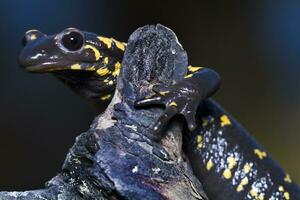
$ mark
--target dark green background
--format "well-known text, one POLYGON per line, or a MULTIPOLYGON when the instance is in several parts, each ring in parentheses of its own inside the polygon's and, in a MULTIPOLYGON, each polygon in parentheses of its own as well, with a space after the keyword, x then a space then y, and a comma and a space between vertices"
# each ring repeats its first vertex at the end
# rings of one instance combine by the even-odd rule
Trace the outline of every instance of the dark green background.
POLYGON ((188 51, 190 64, 211 67, 221 74, 223 81, 222 87, 215 97, 226 109, 236 117, 292 176, 300 183, 300 147, 298 143, 300 136, 300 92, 299 88, 300 64, 300 1, 290 1, 257 1, 216 1, 135 1, 47 0, 28 0, 24 1, 10 0, 0 0, 0 160, 0 190, 20 190, 40 187, 59 171, 69 147, 73 144, 75 137, 88 128, 95 114, 91 106, 50 75, 39 75, 29 74, 19 68, 17 62, 17 56, 21 46, 21 40, 25 31, 34 28, 50 34, 57 33, 67 27, 75 27, 126 41, 129 35, 141 25, 160 23, 174 30, 183 46, 188 51))

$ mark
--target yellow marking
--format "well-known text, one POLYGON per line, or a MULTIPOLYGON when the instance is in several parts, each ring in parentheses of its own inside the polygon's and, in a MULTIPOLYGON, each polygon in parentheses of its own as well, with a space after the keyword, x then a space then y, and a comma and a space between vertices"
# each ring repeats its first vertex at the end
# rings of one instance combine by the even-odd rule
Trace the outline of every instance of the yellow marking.
POLYGON ((211 159, 207 162, 206 167, 206 168, 209 172, 211 170, 214 165, 211 159))
POLYGON ((289 174, 286 174, 285 178, 284 179, 285 182, 292 183, 292 180, 289 174))
POLYGON ((118 48, 122 50, 123 52, 125 49, 125 45, 123 43, 116 40, 112 38, 111 38, 113 42, 114 42, 117 47, 118 48))
POLYGON ((94 46, 90 45, 86 45, 85 44, 84 49, 91 49, 94 53, 96 60, 97 62, 101 56, 100 51, 99 53, 98 48, 97 50, 94 46))
POLYGON ((197 143, 198 143, 202 142, 203 138, 201 135, 198 135, 197 138, 197 143))
POLYGON ((250 172, 251 168, 250 164, 248 163, 246 163, 243 168, 244 173, 247 174, 250 172))
POLYGON ((243 185, 247 185, 248 183, 248 178, 246 177, 242 179, 241 184, 243 185))
POLYGON ((231 171, 237 163, 235 158, 231 156, 230 156, 227 158, 228 168, 224 170, 223 174, 224 178, 229 179, 232 177, 232 173, 231 171))
POLYGON ((106 68, 101 68, 97 70, 96 73, 101 76, 104 76, 108 74, 109 72, 110 71, 106 68))
POLYGON ((104 37, 100 36, 98 37, 97 37, 100 41, 107 45, 108 48, 111 48, 111 44, 112 40, 109 38, 104 37))
POLYGON ((252 188, 250 191, 250 195, 256 198, 258 198, 258 192, 256 188, 252 188))
POLYGON ((99 98, 104 101, 105 100, 107 100, 111 98, 111 94, 106 94, 108 95, 102 96, 99 98))
POLYGON ((164 96, 170 92, 168 91, 163 91, 158 93, 160 93, 160 94, 164 96))
POLYGON ((189 78, 193 76, 193 74, 188 74, 190 75, 187 75, 183 78, 189 78))
POLYGON ((173 101, 173 102, 170 103, 169 106, 175 106, 176 108, 177 104, 177 103, 173 101))
POLYGON ((220 117, 221 123, 221 127, 228 126, 226 125, 231 125, 231 122, 228 117, 229 116, 223 115, 220 117))
POLYGON ((90 66, 84 69, 87 71, 95 71, 96 70, 95 66, 90 66))
POLYGON ((104 83, 108 83, 109 81, 109 79, 107 77, 104 81, 104 83))
POLYGON ((73 66, 72 64, 70 68, 73 70, 80 70, 81 69, 81 65, 79 64, 73 64, 73 66))
POLYGON ((118 76, 120 73, 121 66, 120 62, 116 62, 118 63, 115 63, 115 68, 113 73, 111 74, 114 76, 118 76))
POLYGON ((244 187, 240 184, 239 184, 236 190, 238 192, 239 192, 243 191, 244 187))
POLYGON ((191 72, 195 72, 203 68, 204 67, 194 67, 190 65, 189 67, 188 65, 188 70, 191 72))
POLYGON ((36 34, 32 34, 31 36, 30 34, 30 40, 36 40, 37 38, 36 34))
POLYGON ((282 192, 284 191, 284 187, 283 186, 279 186, 278 190, 282 192))
POLYGON ((280 192, 283 192, 283 194, 286 200, 290 200, 290 196, 289 192, 285 191, 284 187, 283 186, 279 186, 278 189, 280 192))
POLYGON ((114 83, 111 79, 107 84, 109 85, 113 85, 114 83))
POLYGON ((226 179, 230 179, 232 177, 232 173, 231 172, 229 169, 225 169, 223 173, 224 178, 226 179))
POLYGON ((288 192, 284 192, 284 196, 286 200, 290 200, 290 194, 288 192))
POLYGON ((207 126, 209 122, 207 119, 202 119, 202 126, 207 126))
POLYGON ((258 200, 264 200, 264 194, 262 193, 260 193, 258 197, 258 200))
POLYGON ((109 58, 107 57, 105 57, 103 61, 104 64, 108 64, 109 62, 109 58))
POLYGON ((247 177, 246 177, 242 179, 236 190, 238 191, 236 192, 242 192, 240 191, 244 190, 244 186, 248 184, 248 182, 249 182, 247 177))
POLYGON ((197 147, 198 149, 203 147, 203 142, 202 144, 203 139, 201 135, 198 135, 197 138, 197 147))
POLYGON ((203 143, 198 143, 197 145, 197 149, 199 149, 203 147, 203 143))
POLYGON ((232 169, 237 163, 234 157, 231 156, 227 158, 228 166, 229 169, 232 169))
POLYGON ((255 154, 260 158, 258 159, 262 159, 261 160, 267 156, 267 153, 258 149, 254 149, 254 154, 255 154))

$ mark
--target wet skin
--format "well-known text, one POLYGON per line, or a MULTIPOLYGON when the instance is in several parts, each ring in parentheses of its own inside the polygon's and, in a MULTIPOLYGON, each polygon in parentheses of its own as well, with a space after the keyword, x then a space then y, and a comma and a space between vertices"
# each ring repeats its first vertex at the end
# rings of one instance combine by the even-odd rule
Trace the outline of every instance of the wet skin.
MULTIPOLYGON (((154 132, 158 133, 167 122, 176 115, 182 115, 186 119, 188 127, 185 134, 185 151, 193 166, 194 172, 203 184, 209 198, 214 200, 231 199, 288 199, 300 199, 300 191, 290 178, 248 134, 238 123, 213 101, 207 99, 219 88, 220 78, 216 72, 207 68, 187 66, 188 72, 184 78, 167 88, 161 85, 156 85, 153 89, 156 94, 136 102, 137 107, 157 105, 165 105, 165 111, 153 126, 154 132)), ((113 39, 73 28, 69 28, 58 34, 48 36, 36 30, 26 32, 23 43, 24 47, 19 57, 19 61, 22 67, 28 71, 39 73, 51 73, 61 80, 82 96, 99 104, 107 104, 111 99, 114 92, 117 77, 120 73, 121 63, 126 46, 126 44, 113 39)))

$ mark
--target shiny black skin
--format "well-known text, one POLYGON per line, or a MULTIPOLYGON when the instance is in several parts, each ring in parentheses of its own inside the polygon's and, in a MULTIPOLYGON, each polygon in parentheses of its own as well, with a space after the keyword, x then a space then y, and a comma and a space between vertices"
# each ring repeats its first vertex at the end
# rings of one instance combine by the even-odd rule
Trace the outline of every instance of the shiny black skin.
POLYGON ((114 63, 122 60, 124 52, 115 45, 113 43, 110 49, 107 48, 106 44, 97 39, 97 35, 93 33, 83 31, 73 28, 69 28, 62 31, 61 33, 53 35, 46 35, 37 30, 33 30, 27 31, 24 37, 23 42, 24 47, 19 56, 19 62, 23 68, 30 72, 37 73, 52 73, 75 91, 86 98, 98 101, 100 94, 103 95, 114 92, 116 77, 112 76, 99 76, 94 72, 98 69, 105 67, 110 70, 114 70, 114 63), (83 45, 76 51, 67 49, 63 44, 63 40, 64 36, 69 34, 72 32, 78 33, 83 36, 83 45), (97 60, 95 53, 92 48, 83 48, 87 45, 93 47, 101 53, 101 57, 97 60), (79 64, 82 69, 72 69, 73 64, 79 64), (109 63, 105 64, 103 60, 107 57, 110 58, 109 63), (111 81, 113 84, 105 84, 104 79, 111 81), (94 66, 94 70, 91 70, 91 66, 94 66))
MULTIPOLYGON (((183 79, 166 88, 162 85, 156 85, 152 88, 156 94, 136 102, 137 107, 152 106, 156 104, 165 105, 165 110, 158 121, 153 126, 153 131, 158 132, 173 117, 178 114, 184 115, 189 127, 184 135, 185 139, 184 148, 188 158, 193 166, 194 172, 203 184, 208 197, 213 200, 238 199, 300 199, 300 190, 289 178, 285 172, 264 151, 235 120, 213 101, 207 99, 219 88, 220 78, 217 73, 209 68, 188 68, 187 76, 183 79), (252 167, 248 173, 242 174, 246 163, 252 167), (238 186, 242 183, 242 188, 238 186)), ((20 64, 27 70, 33 72, 47 72, 52 73, 58 77, 77 92, 89 99, 94 99, 100 104, 104 103, 100 96, 113 93, 117 77, 112 76, 116 62, 121 62, 124 52, 112 42, 111 46, 100 40, 96 34, 86 32, 75 29, 67 29, 57 35, 47 36, 38 31, 27 32, 25 36, 25 46, 19 58, 20 64), (95 59, 95 53, 89 49, 81 48, 75 51, 66 50, 61 43, 63 36, 70 33, 70 31, 80 32, 84 39, 83 45, 91 45, 103 55, 99 60, 95 59), (85 70, 92 64, 98 69, 106 67, 110 73, 101 77, 94 71, 85 70), (80 70, 70 67, 77 63, 81 64, 80 70), (32 32, 36 35, 36 40, 30 40, 32 32), (108 57, 110 62, 105 64, 104 57, 108 57), (112 80, 112 84, 108 85, 104 80, 112 80), (40 52, 41 56, 37 56, 40 52)), ((105 100, 110 101, 110 98, 105 100)))
POLYGON ((202 102, 200 106, 196 117, 197 121, 197 127, 193 132, 186 131, 184 143, 184 150, 190 159, 195 174, 201 181, 205 191, 210 199, 218 200, 239 199, 278 199, 282 200, 293 199, 300 199, 300 188, 291 180, 289 176, 265 151, 236 120, 214 101, 210 99, 202 102), (234 158, 235 162, 230 171, 231 175, 230 179, 227 173, 230 166, 230 158, 234 158), (208 165, 210 159, 214 166, 208 165), (260 157, 257 155, 258 150, 261 152, 260 157), (211 166, 210 170, 207 166, 211 166))

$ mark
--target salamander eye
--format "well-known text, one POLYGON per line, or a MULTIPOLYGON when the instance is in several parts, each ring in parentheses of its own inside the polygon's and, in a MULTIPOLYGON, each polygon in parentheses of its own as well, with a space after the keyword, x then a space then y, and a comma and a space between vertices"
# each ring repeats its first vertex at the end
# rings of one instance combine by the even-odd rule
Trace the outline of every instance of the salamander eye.
POLYGON ((61 41, 63 46, 67 49, 71 51, 76 51, 82 48, 83 44, 84 44, 84 40, 83 35, 78 32, 73 31, 73 32, 66 33, 62 38, 61 41))

